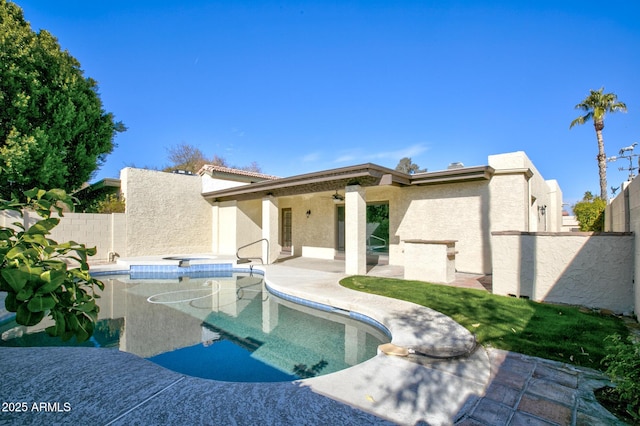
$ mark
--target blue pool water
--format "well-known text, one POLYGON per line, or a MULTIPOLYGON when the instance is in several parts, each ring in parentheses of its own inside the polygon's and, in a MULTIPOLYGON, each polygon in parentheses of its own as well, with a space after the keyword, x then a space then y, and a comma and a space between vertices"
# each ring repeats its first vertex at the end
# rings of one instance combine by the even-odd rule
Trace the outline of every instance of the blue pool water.
MULTIPOLYGON (((313 308, 286 300, 268 291, 260 274, 229 271, 198 271, 191 274, 154 272, 97 277, 105 283, 105 289, 97 301, 101 307, 99 319, 93 338, 81 345, 115 348, 136 354, 169 369, 192 376, 225 381, 248 382, 288 381, 336 372, 375 356, 378 345, 390 341, 384 330, 342 314, 313 308)), ((1 346, 38 346, 61 345, 60 340, 49 338, 43 330, 50 324, 44 323, 34 327, 22 327, 10 322, 0 325, 1 346)))

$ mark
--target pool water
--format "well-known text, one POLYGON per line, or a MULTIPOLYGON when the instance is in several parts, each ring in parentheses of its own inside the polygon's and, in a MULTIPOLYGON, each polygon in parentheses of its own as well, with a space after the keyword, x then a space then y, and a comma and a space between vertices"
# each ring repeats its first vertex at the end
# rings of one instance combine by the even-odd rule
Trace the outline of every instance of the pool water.
MULTIPOLYGON (((263 382, 288 381, 331 373, 362 362, 376 355, 378 345, 389 341, 388 335, 381 329, 342 314, 311 308, 278 297, 268 291, 260 274, 229 272, 210 272, 207 276, 168 278, 155 277, 131 279, 128 274, 100 277, 106 287, 97 301, 100 306, 100 314, 94 337, 81 345, 120 349, 140 356, 179 373, 210 379, 240 382, 263 382)), ((62 343, 59 339, 49 338, 43 330, 51 324, 46 321, 34 327, 24 327, 9 323, 0 326, 2 335, 1 346, 45 346, 77 343, 62 343)))

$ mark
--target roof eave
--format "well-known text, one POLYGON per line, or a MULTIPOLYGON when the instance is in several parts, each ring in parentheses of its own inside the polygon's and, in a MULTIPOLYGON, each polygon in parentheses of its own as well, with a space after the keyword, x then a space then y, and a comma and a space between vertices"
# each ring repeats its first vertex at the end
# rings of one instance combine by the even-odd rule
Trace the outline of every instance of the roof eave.
POLYGON ((476 181, 486 181, 491 179, 495 172, 495 170, 490 166, 478 166, 472 167, 454 169, 434 172, 430 172, 412 176, 411 185, 415 185, 420 186, 463 182, 476 181))

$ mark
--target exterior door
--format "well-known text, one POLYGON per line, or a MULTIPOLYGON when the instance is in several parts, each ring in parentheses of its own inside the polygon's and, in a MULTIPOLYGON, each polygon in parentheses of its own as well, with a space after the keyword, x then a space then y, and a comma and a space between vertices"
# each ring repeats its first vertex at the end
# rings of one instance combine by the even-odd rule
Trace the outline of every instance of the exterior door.
POLYGON ((291 252, 292 246, 292 211, 290 208, 282 209, 281 244, 283 252, 291 252))

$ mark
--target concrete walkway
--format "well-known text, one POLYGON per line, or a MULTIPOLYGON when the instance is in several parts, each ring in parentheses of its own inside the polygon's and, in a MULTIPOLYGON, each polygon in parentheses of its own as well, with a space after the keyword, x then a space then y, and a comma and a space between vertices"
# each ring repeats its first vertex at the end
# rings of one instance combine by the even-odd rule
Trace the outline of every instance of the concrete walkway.
MULTIPOLYGON (((600 373, 546 360, 481 347, 467 357, 447 360, 413 355, 405 358, 381 354, 363 363, 330 375, 289 383, 226 383, 180 375, 133 355, 113 350, 82 348, 0 348, 0 401, 26 403, 27 410, 0 412, 0 424, 275 424, 328 424, 353 425, 370 424, 445 425, 554 424, 567 425, 620 423, 595 401, 592 390, 606 384, 606 378, 600 373)), ((337 281, 344 276, 333 261, 298 261, 265 266, 267 281, 272 288, 292 296, 364 314, 381 322, 391 330, 394 344, 417 348, 434 355, 445 355, 473 347, 473 340, 467 331, 447 317, 429 309, 409 303, 351 291, 340 286, 337 281)), ((381 267, 368 273, 386 276, 397 274, 392 267, 381 267)))

